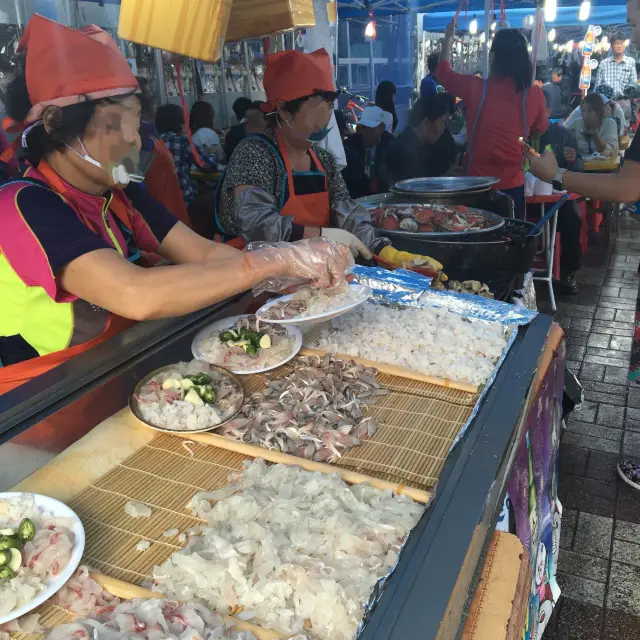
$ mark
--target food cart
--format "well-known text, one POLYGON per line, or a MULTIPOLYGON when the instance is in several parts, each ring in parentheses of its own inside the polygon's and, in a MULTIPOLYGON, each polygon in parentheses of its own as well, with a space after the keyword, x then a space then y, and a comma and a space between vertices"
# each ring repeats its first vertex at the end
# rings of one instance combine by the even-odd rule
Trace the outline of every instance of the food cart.
MULTIPOLYGON (((472 602, 509 489, 518 536, 533 559, 544 534, 559 535, 560 518, 555 503, 555 462, 561 413, 564 348, 561 330, 547 317, 539 314, 530 323, 518 327, 510 348, 490 388, 482 395, 463 437, 443 460, 436 484, 428 489, 428 507, 406 542, 398 562, 362 627, 360 637, 367 639, 455 638, 465 627, 471 607, 471 620, 482 618, 482 606, 472 602)), ((177 479, 190 485, 187 494, 205 486, 193 481, 192 468, 209 455, 219 461, 220 449, 197 442, 196 460, 183 448, 184 440, 143 428, 133 420, 127 407, 135 384, 151 371, 168 364, 191 359, 191 343, 198 331, 216 320, 255 309, 255 300, 248 294, 181 318, 143 323, 30 382, 0 397, 0 454, 5 465, 14 467, 11 482, 17 490, 47 494, 71 506, 84 522, 87 538, 83 562, 107 577, 105 583, 117 596, 137 595, 122 586, 143 584, 155 559, 124 552, 138 539, 122 522, 121 503, 127 499, 153 500, 153 490, 177 479)), ((549 606, 554 563, 545 561, 531 602, 528 584, 524 600, 529 632, 535 632, 539 609, 549 606)), ((65 613, 56 608, 43 617, 44 627, 65 621, 65 613)), ((223 452, 229 468, 249 457, 235 452, 223 452)), ((157 537, 166 557, 173 547, 162 542, 164 524, 148 536, 157 537)), ((511 592, 502 595, 509 620, 516 584, 511 592)), ((475 633, 466 638, 500 637, 475 633)), ((549 552, 558 547, 549 541, 549 552)))

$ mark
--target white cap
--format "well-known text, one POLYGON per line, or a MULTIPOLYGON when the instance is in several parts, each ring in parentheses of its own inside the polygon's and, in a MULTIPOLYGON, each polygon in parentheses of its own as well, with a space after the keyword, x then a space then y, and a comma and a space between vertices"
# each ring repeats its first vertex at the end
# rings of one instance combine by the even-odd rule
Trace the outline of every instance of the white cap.
POLYGON ((364 109, 357 123, 358 125, 370 128, 375 128, 384 123, 385 128, 392 125, 393 119, 393 115, 376 106, 369 106, 364 109))

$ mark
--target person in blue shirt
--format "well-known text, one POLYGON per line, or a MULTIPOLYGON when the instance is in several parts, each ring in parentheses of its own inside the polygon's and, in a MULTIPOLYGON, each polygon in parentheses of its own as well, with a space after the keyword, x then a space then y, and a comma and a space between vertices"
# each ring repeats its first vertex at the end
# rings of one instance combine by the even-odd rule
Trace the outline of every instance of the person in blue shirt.
POLYGON ((427 57, 427 66, 429 70, 429 74, 422 79, 420 87, 420 97, 423 98, 434 96, 438 93, 438 83, 435 75, 435 71, 439 61, 439 54, 433 53, 427 57))

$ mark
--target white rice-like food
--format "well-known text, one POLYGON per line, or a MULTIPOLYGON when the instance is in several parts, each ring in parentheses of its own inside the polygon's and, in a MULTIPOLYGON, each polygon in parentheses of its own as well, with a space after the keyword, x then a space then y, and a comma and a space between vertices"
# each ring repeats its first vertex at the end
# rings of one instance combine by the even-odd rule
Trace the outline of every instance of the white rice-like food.
POLYGON ((26 494, 22 498, 0 499, 0 529, 10 528, 16 529, 24 518, 30 519, 35 524, 36 534, 32 541, 25 544, 22 550, 22 565, 13 579, 0 581, 0 617, 31 601, 48 586, 49 579, 58 575, 69 562, 74 544, 73 523, 71 519, 58 517, 36 504, 34 497, 26 494))
POLYGON ((147 518, 151 516, 152 512, 151 508, 144 504, 139 502, 133 501, 128 501, 125 505, 125 512, 130 516, 134 518, 147 518))
POLYGON ((223 614, 240 609, 242 618, 286 634, 299 633, 308 628, 315 639, 345 640, 353 638, 374 585, 394 567, 403 542, 424 511, 424 506, 407 498, 363 484, 348 486, 338 475, 309 472, 289 465, 267 465, 262 459, 244 462, 245 471, 231 475, 231 482, 220 491, 196 494, 191 502, 192 513, 207 523, 200 535, 191 537, 186 549, 175 553, 162 565, 153 568, 154 588, 178 601, 199 601, 223 614))
POLYGON ((442 308, 412 308, 398 309, 366 302, 348 313, 331 320, 331 325, 320 332, 320 336, 316 341, 305 342, 305 346, 351 357, 355 357, 401 367, 424 374, 477 385, 484 384, 490 376, 507 343, 507 339, 501 324, 496 322, 478 321, 471 322, 458 314, 442 308))

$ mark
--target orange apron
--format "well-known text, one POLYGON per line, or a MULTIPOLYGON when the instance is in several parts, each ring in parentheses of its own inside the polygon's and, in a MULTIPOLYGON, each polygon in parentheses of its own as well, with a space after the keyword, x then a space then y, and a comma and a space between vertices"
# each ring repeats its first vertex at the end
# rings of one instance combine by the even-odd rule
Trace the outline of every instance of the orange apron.
MULTIPOLYGON (((102 334, 85 343, 19 363, 5 367, 0 367, 0 395, 48 371, 71 358, 92 348, 134 325, 135 321, 130 320, 111 314, 102 334)), ((41 162, 38 167, 39 172, 54 191, 64 196, 69 192, 64 183, 46 162, 41 162)), ((125 205, 121 200, 114 196, 110 205, 113 214, 130 229, 130 223, 125 205)), ((80 217, 87 226, 91 227, 80 211, 78 212, 80 217)))
MULTIPOLYGON (((280 215, 293 217, 293 223, 300 225, 318 227, 326 227, 330 225, 330 205, 327 176, 324 168, 312 148, 309 149, 309 154, 324 177, 324 190, 317 193, 297 195, 294 186, 294 173, 291 166, 289 156, 279 131, 276 131, 279 149, 285 169, 288 188, 289 197, 280 211, 280 215)), ((228 241, 225 243, 240 249, 244 248, 245 242, 239 237, 228 241)))

